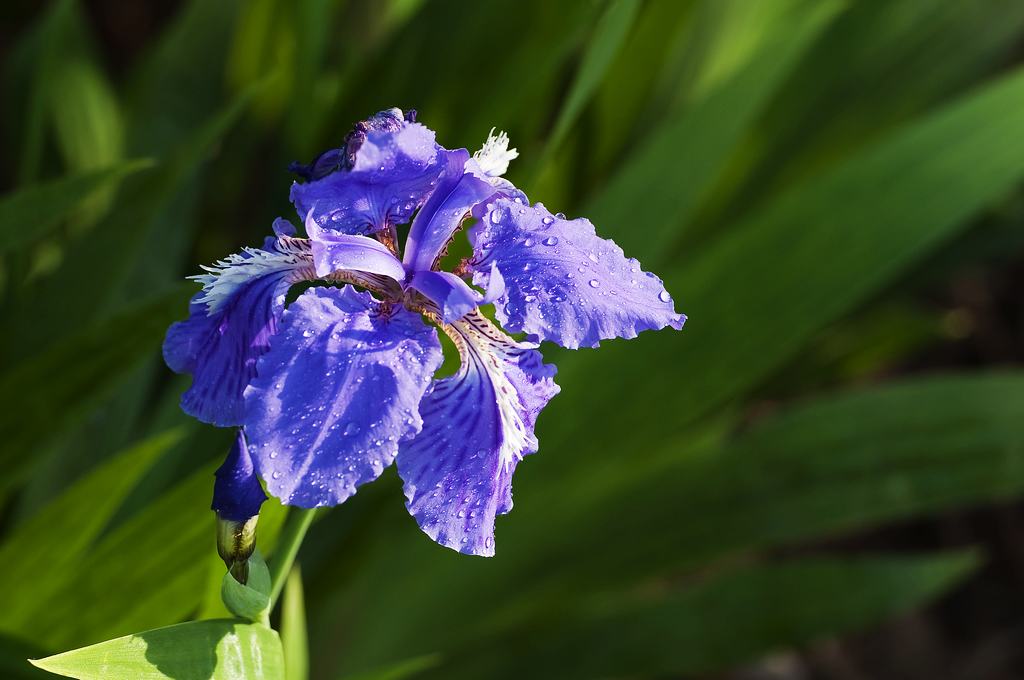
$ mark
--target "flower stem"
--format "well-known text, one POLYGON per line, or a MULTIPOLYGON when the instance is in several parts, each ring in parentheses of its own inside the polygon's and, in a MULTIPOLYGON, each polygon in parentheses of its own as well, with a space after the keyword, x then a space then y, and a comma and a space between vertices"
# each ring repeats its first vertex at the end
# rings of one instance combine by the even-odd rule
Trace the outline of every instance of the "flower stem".
POLYGON ((272 610, 284 586, 299 549, 316 513, 315 509, 305 509, 294 507, 290 510, 280 536, 274 558, 269 566, 271 577, 270 609, 272 610))

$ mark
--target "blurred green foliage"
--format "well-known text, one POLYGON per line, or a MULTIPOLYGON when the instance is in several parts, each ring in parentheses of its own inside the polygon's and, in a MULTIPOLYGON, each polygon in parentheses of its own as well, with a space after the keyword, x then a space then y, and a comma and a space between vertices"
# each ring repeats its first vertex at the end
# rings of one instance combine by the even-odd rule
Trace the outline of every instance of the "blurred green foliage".
MULTIPOLYGON (((386 678, 650 677, 727 668, 766 653, 871 624, 941 594, 986 558, 975 553, 780 556, 777 548, 1024 493, 1024 373, 1009 369, 942 376, 894 375, 916 353, 962 332, 943 309, 921 307, 919 292, 948 281, 965 266, 1005 260, 1024 251, 1018 195, 1024 179, 1024 71, 1014 53, 1024 38, 1024 4, 1013 0, 853 2, 810 0, 498 0, 476 3, 411 0, 188 1, 124 64, 105 49, 91 15, 76 0, 58 0, 36 10, 5 54, 3 89, 6 194, 0 199, 0 457, 2 476, 0 667, 6 677, 38 677, 22 659, 197 618, 224 616, 209 500, 214 466, 227 449, 229 435, 191 422, 176 409, 184 383, 158 360, 163 329, 186 312, 185 274, 264 236, 275 216, 289 216, 287 163, 339 143, 354 122, 386 107, 415 108, 446 146, 477 148, 492 126, 507 130, 521 152, 508 177, 553 210, 585 216, 663 279, 691 320, 683 333, 664 332, 577 353, 544 348, 563 389, 537 424, 542 451, 519 468, 515 511, 498 522, 498 557, 471 559, 433 545, 406 514, 393 470, 314 526, 284 593, 282 636, 289 677, 386 678)), ((260 528, 260 549, 272 555, 285 512, 268 503, 260 528)), ((216 641, 229 622, 162 633, 216 641)), ((205 656, 179 672, 214 673, 205 656)))

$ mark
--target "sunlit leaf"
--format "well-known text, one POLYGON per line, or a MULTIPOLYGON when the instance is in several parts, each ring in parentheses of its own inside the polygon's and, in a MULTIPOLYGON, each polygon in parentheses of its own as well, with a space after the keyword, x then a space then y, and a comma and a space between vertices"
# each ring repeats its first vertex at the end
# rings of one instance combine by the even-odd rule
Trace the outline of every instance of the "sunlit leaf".
POLYGON ((0 613, 0 625, 4 630, 15 631, 36 606, 73 575, 86 552, 139 479, 156 459, 181 438, 181 431, 171 431, 147 440, 117 456, 96 469, 6 536, 0 546, 0 582, 19 585, 8 593, 0 613))
POLYGON ((34 661, 33 665, 59 675, 87 680, 108 680, 112 678, 131 678, 135 680, 183 680, 187 678, 210 680, 278 680, 284 677, 283 658, 278 634, 266 626, 229 620, 212 620, 181 624, 130 635, 34 661))
POLYGON ((611 0, 600 18, 588 43, 572 85, 562 106, 546 146, 545 155, 549 155, 557 150, 562 140, 600 83, 610 63, 615 56, 630 30, 638 12, 639 4, 638 0, 611 0))
POLYGON ((626 158, 608 184, 598 191, 584 213, 600 226, 601 233, 615 239, 627 252, 642 256, 647 252, 664 259, 666 249, 678 235, 677 226, 686 220, 705 191, 711 186, 749 127, 798 60, 837 15, 844 3, 832 1, 815 4, 813 8, 778 30, 735 74, 705 96, 638 141, 636 150, 626 158))
POLYGON ((755 136, 747 140, 746 153, 731 170, 732 177, 718 191, 709 213, 715 218, 697 227, 710 230, 754 207, 783 188, 823 170, 850 153, 978 81, 1000 65, 1018 40, 1024 23, 1024 5, 1002 0, 980 0, 968 3, 936 3, 932 0, 897 0, 887 4, 882 13, 877 6, 856 2, 836 21, 797 68, 766 112, 755 136), (741 194, 743 201, 731 200, 741 194))
POLYGON ((284 589, 281 616, 281 634, 286 670, 286 680, 307 680, 309 674, 308 645, 303 585, 300 571, 297 565, 290 573, 284 589))
POLYGON ((205 554, 215 550, 213 513, 209 509, 214 469, 213 465, 197 472, 104 538, 81 562, 78 569, 52 597, 34 602, 34 613, 22 630, 50 648, 65 648, 101 637, 109 637, 185 618, 196 608, 205 578, 205 554))
POLYGON ((230 573, 225 573, 222 579, 221 597, 228 610, 236 617, 267 625, 269 621, 271 582, 269 569, 257 549, 248 560, 248 577, 245 584, 241 583, 230 573))

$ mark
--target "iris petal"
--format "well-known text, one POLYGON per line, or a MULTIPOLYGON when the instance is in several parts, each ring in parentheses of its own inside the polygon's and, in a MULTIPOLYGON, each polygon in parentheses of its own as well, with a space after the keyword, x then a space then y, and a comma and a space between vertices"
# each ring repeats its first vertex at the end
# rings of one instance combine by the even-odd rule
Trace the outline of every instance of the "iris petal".
POLYGON ((469 234, 474 250, 474 284, 485 285, 490 281, 492 265, 497 265, 504 279, 505 293, 496 303, 496 314, 503 327, 510 332, 525 332, 569 348, 597 346, 601 340, 619 337, 632 338, 642 331, 667 327, 681 328, 687 317, 675 312, 671 297, 658 277, 641 269, 639 262, 626 256, 614 242, 597 236, 593 225, 586 219, 569 220, 553 215, 541 204, 531 207, 507 198, 498 198, 489 204, 469 234))
POLYGON ((418 271, 433 269, 444 248, 474 207, 494 193, 496 189, 487 181, 465 171, 469 155, 465 149, 445 153, 447 158, 444 172, 435 190, 413 221, 407 240, 403 261, 409 271, 418 271))
POLYGON ((445 166, 444 152, 435 142, 435 133, 421 124, 409 123, 397 129, 369 130, 356 153, 352 167, 339 169, 313 181, 292 184, 291 199, 299 215, 304 218, 310 213, 320 228, 342 234, 372 235, 393 230, 395 225, 406 223, 429 196, 445 166))
POLYGON ((340 234, 320 228, 313 218, 313 211, 309 212, 306 223, 306 228, 311 238, 312 254, 316 271, 319 276, 327 276, 339 270, 356 271, 386 276, 398 282, 404 281, 405 273, 402 264, 385 245, 369 237, 358 235, 340 234))
POLYGON ((416 271, 407 286, 418 291, 433 302, 441 312, 442 320, 446 323, 454 322, 479 306, 492 301, 497 296, 482 295, 474 290, 459 277, 452 273, 431 271, 416 271))
POLYGON ((272 249, 247 249, 207 268, 208 274, 196 277, 205 288, 191 299, 189 319, 170 326, 162 350, 167 365, 176 372, 193 374, 192 386, 182 395, 181 404, 184 411, 202 421, 219 426, 241 425, 243 412, 242 392, 255 373, 256 361, 269 347, 283 309, 287 290, 294 282, 314 277, 311 254, 307 242, 281 237, 271 243, 272 249))
POLYGON ((223 519, 239 522, 243 522, 259 514, 260 507, 267 498, 256 475, 243 431, 239 429, 235 441, 224 462, 215 473, 214 495, 211 508, 223 519))
POLYGON ((512 510, 511 479, 518 462, 526 455, 537 451, 538 443, 533 430, 539 412, 559 390, 553 379, 556 367, 544 364, 533 343, 517 343, 499 330, 476 310, 446 328, 460 350, 463 365, 455 376, 436 381, 419 406, 424 423, 422 432, 412 441, 403 444, 397 458, 398 471, 403 480, 407 507, 424 532, 438 543, 463 553, 487 556, 494 555, 494 517, 512 510))
POLYGON ((349 288, 311 288, 292 303, 282 317, 281 331, 259 363, 257 376, 245 393, 245 427, 253 459, 271 494, 287 504, 308 507, 339 504, 353 494, 358 486, 376 478, 394 460, 400 441, 416 436, 422 426, 418 405, 443 357, 435 330, 423 322, 421 317, 398 307, 383 311, 371 295, 349 288))

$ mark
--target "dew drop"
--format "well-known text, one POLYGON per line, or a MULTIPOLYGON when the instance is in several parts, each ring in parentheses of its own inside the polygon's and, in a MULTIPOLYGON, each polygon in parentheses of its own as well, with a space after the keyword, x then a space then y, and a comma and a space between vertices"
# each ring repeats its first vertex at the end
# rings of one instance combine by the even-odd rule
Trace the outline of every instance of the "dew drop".
POLYGON ((545 225, 551 225, 554 221, 552 217, 550 216, 546 216, 542 218, 542 223, 545 225))
POLYGON ((534 295, 527 295, 525 296, 524 297, 524 302, 529 303, 535 302, 538 298, 534 295))
POLYGON ((667 290, 662 290, 659 294, 659 299, 663 302, 667 303, 671 301, 671 297, 667 290))
POLYGON ((593 288, 597 288, 600 286, 600 282, 596 279, 592 279, 589 281, 589 285, 593 288))
POLYGON ((543 240, 543 244, 547 246, 553 246, 557 244, 559 240, 556 236, 551 236, 543 240))
POLYGON ((533 239, 528 237, 524 240, 523 245, 528 248, 533 246, 535 242, 533 239))
POLYGON ((344 436, 350 436, 354 435, 358 433, 360 429, 358 424, 354 422, 348 422, 343 431, 344 436))

